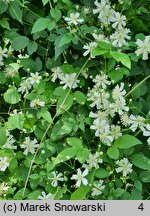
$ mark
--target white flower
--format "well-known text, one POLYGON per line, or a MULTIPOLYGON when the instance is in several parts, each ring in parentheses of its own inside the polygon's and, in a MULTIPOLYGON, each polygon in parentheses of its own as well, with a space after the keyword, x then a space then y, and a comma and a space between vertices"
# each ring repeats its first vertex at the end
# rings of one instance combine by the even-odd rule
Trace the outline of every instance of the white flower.
POLYGON ((0 183, 0 196, 4 194, 3 193, 9 189, 9 186, 5 186, 7 185, 3 182, 4 183, 0 183))
POLYGON ((110 23, 114 13, 114 10, 110 8, 112 7, 108 6, 110 5, 106 5, 104 11, 100 13, 98 17, 100 21, 101 21, 104 26, 108 26, 110 23))
POLYGON ((93 184, 92 193, 91 194, 92 196, 96 196, 101 195, 103 190, 105 189, 105 185, 103 185, 104 180, 103 182, 103 180, 98 180, 100 181, 95 181, 93 184))
POLYGON ((3 60, 3 57, 7 58, 8 57, 7 52, 7 48, 6 48, 2 50, 1 46, 0 49, 0 60, 3 60))
POLYGON ((127 45, 126 39, 128 39, 129 41, 130 37, 130 36, 127 35, 130 33, 130 30, 126 28, 121 27, 123 28, 118 28, 115 33, 110 36, 110 38, 112 41, 112 45, 116 47, 122 47, 123 45, 127 45))
POLYGON ((27 91, 31 89, 31 84, 29 79, 27 79, 22 82, 21 83, 19 89, 18 87, 18 91, 22 93, 22 95, 25 91, 25 93, 29 92, 27 91))
POLYGON ((77 78, 76 79, 77 75, 76 73, 71 73, 73 74, 66 74, 60 78, 61 82, 60 80, 60 84, 65 84, 63 87, 63 89, 66 89, 68 86, 70 89, 74 89, 78 87, 78 85, 76 85, 80 82, 77 78))
POLYGON ((35 149, 39 147, 39 144, 37 144, 38 142, 36 139, 32 140, 30 140, 30 137, 25 137, 25 142, 24 140, 23 144, 20 145, 20 147, 25 149, 25 151, 23 152, 26 156, 28 153, 34 154, 35 153, 35 149))
POLYGON ((122 136, 121 130, 120 126, 111 125, 111 132, 110 133, 111 135, 114 139, 115 140, 122 136))
POLYGON ((110 126, 108 124, 101 130, 101 134, 100 132, 99 137, 102 143, 106 144, 107 146, 111 146, 111 142, 112 143, 114 139, 110 132, 110 126))
POLYGON ((147 60, 148 59, 148 55, 150 52, 150 36, 145 36, 145 39, 143 41, 139 39, 138 38, 136 42, 137 46, 138 46, 136 51, 135 52, 137 56, 141 55, 142 53, 142 58, 143 60, 147 60))
POLYGON ((40 195, 38 196, 38 200, 53 200, 53 195, 50 193, 46 194, 43 190, 42 195, 40 195))
POLYGON ((111 103, 109 107, 112 113, 118 113, 119 115, 123 115, 125 111, 129 111, 129 107, 126 106, 126 102, 124 98, 121 99, 117 100, 116 99, 115 103, 111 103))
POLYGON ((14 145, 15 141, 15 140, 11 134, 10 135, 8 131, 7 140, 6 142, 3 146, 3 148, 8 148, 9 149, 16 150, 17 148, 18 147, 14 145))
POLYGON ((146 124, 146 129, 143 128, 143 136, 150 136, 150 124, 146 124))
POLYGON ((107 120, 107 118, 108 114, 106 112, 102 112, 98 110, 96 113, 94 113, 91 111, 89 115, 89 117, 99 119, 99 121, 101 121, 105 119, 107 120))
POLYGON ((113 16, 114 14, 114 16, 111 17, 111 22, 113 22, 112 27, 115 28, 117 27, 120 28, 126 25, 126 17, 122 15, 118 12, 114 12, 113 16))
POLYGON ((96 85, 94 86, 99 87, 103 87, 101 88, 106 89, 108 85, 112 84, 111 83, 108 79, 108 76, 104 73, 101 71, 99 75, 96 75, 96 76, 93 80, 96 85))
POLYGON ((119 88, 119 85, 118 85, 114 88, 112 92, 112 96, 114 100, 120 100, 118 99, 122 100, 124 95, 126 94, 126 92, 124 88, 124 83, 121 83, 119 88))
POLYGON ((9 165, 9 158, 7 157, 0 157, 0 171, 5 171, 9 165))
POLYGON ((88 184, 88 180, 85 178, 84 177, 88 174, 88 170, 86 168, 83 172, 83 174, 79 168, 77 170, 77 174, 76 174, 71 177, 72 181, 73 179, 76 180, 77 180, 76 185, 77 188, 80 187, 81 183, 84 185, 87 185, 88 184))
POLYGON ((63 75, 62 71, 60 67, 55 67, 50 70, 53 72, 51 81, 54 82, 55 82, 58 77, 60 80, 63 75))
POLYGON ((104 152, 96 152, 95 154, 91 154, 90 152, 89 157, 86 162, 87 162, 88 165, 85 164, 81 167, 86 168, 89 170, 93 168, 93 167, 97 169, 99 168, 98 162, 99 163, 103 163, 103 161, 104 160, 100 159, 100 155, 104 154, 102 153, 104 152))
POLYGON ((77 12, 78 13, 72 13, 71 12, 70 17, 66 17, 64 18, 66 22, 67 21, 69 25, 74 24, 74 25, 78 25, 78 24, 83 22, 85 20, 78 17, 81 15, 77 12))
POLYGON ((101 14, 102 13, 103 14, 105 10, 106 5, 107 6, 110 6, 110 4, 108 0, 101 0, 100 4, 97 0, 94 2, 94 3, 97 8, 95 9, 93 9, 93 14, 100 13, 101 14))
POLYGON ((58 185, 58 181, 64 181, 64 178, 62 176, 64 175, 61 173, 56 172, 58 171, 53 171, 52 173, 53 177, 48 177, 49 180, 52 180, 52 183, 51 183, 53 187, 57 187, 58 185))
POLYGON ((95 42, 91 42, 87 44, 83 46, 84 47, 82 48, 87 50, 82 54, 85 56, 87 56, 89 53, 91 58, 93 57, 92 53, 93 49, 97 47, 97 43, 95 42))
POLYGON ((35 99, 30 102, 30 107, 34 107, 41 106, 41 107, 45 106, 45 102, 39 100, 39 99, 35 99))
MULTIPOLYGON (((129 119, 128 124, 131 125, 130 128, 134 133, 138 127, 142 130, 145 131, 146 131, 144 127, 145 127, 145 122, 144 124, 145 120, 145 119, 139 115, 135 116, 132 114, 129 116, 129 119)), ((143 134, 144 136, 144 133, 143 134)))
POLYGON ((89 105, 92 107, 97 106, 97 109, 100 109, 101 107, 101 94, 96 90, 98 89, 94 88, 90 90, 87 95, 88 96, 87 100, 90 101, 94 102, 93 103, 89 105))
POLYGON ((121 117, 121 121, 124 126, 128 126, 129 124, 129 120, 130 122, 129 117, 127 113, 124 113, 121 117))
POLYGON ((119 167, 115 169, 117 173, 122 172, 124 177, 125 176, 126 176, 133 171, 132 169, 132 165, 128 160, 127 158, 123 158, 123 159, 116 161, 116 165, 119 167))
POLYGON ((33 85, 35 83, 39 84, 40 82, 41 77, 42 79, 41 75, 40 77, 38 72, 35 73, 31 73, 31 77, 29 79, 31 84, 33 85))
POLYGON ((107 124, 107 122, 104 118, 103 120, 95 119, 93 123, 94 124, 90 126, 90 129, 92 129, 96 130, 95 135, 95 136, 99 137, 97 136, 100 136, 100 134, 103 130, 103 128, 105 128, 107 124))
POLYGON ((11 77, 12 78, 16 76, 17 72, 12 66, 7 66, 4 71, 5 72, 7 77, 11 77))

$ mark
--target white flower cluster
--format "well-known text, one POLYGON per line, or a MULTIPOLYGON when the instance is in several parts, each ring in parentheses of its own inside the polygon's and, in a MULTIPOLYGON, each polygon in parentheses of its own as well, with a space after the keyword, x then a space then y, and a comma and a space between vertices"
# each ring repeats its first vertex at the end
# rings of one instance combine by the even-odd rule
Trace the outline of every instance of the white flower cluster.
POLYGON ((148 54, 150 53, 150 34, 149 36, 145 36, 145 39, 143 40, 137 39, 136 43, 137 47, 137 50, 135 52, 137 56, 142 55, 142 59, 145 60, 149 59, 148 58, 148 54))
POLYGON ((149 137, 147 141, 150 146, 150 125, 146 123, 146 119, 142 116, 138 115, 129 114, 129 108, 126 104, 125 96, 126 94, 123 83, 117 84, 111 91, 111 93, 107 87, 111 84, 112 84, 109 80, 107 75, 103 72, 102 72, 94 78, 93 79, 94 85, 92 89, 89 89, 89 91, 87 95, 88 96, 87 100, 92 102, 91 103, 90 105, 92 108, 96 107, 97 111, 95 112, 91 111, 89 115, 89 117, 90 117, 94 119, 93 124, 90 128, 94 130, 95 130, 95 136, 99 138, 102 143, 108 146, 111 146, 111 143, 115 140, 119 138, 122 134, 121 129, 122 131, 121 125, 121 123, 123 127, 127 127, 129 129, 133 132, 135 132, 138 128, 143 134, 143 136, 149 137), (121 121, 118 121, 117 125, 113 124, 113 120, 116 115, 119 115, 121 121))
POLYGON ((75 73, 68 74, 64 74, 61 68, 59 67, 54 67, 56 68, 52 68, 51 71, 53 72, 52 77, 52 82, 55 82, 57 78, 58 79, 60 80, 60 84, 64 84, 63 89, 66 89, 67 87, 71 89, 74 89, 78 87, 78 83, 80 82, 77 78, 77 74, 75 73))
POLYGON ((21 82, 20 87, 19 86, 18 91, 22 93, 23 95, 23 93, 27 94, 28 92, 32 87, 35 83, 39 84, 42 77, 40 76, 38 72, 34 73, 29 74, 32 75, 28 78, 22 81, 24 82, 21 82))
POLYGON ((85 20, 80 18, 79 19, 80 15, 77 11, 76 13, 70 13, 70 16, 68 17, 63 18, 65 19, 66 22, 67 20, 68 25, 71 25, 72 24, 76 26, 77 25, 83 22, 85 20))
POLYGON ((101 0, 101 2, 99 2, 96 0, 94 3, 96 7, 96 9, 93 9, 93 14, 98 14, 98 18, 102 24, 102 25, 106 27, 111 26, 115 31, 111 36, 110 34, 110 39, 103 37, 105 36, 99 35, 101 36, 96 36, 96 34, 93 34, 94 38, 98 40, 103 40, 107 42, 109 39, 113 46, 118 47, 122 47, 123 45, 127 45, 127 41, 125 41, 130 39, 130 36, 127 35, 130 33, 130 30, 126 28, 125 29, 126 23, 126 17, 118 12, 111 8, 111 5, 109 1, 107 0, 101 0))
POLYGON ((5 148, 15 150, 18 148, 16 147, 18 146, 14 145, 16 141, 15 140, 13 136, 13 135, 10 134, 9 131, 6 131, 7 139, 6 143, 4 144, 2 148, 5 148))

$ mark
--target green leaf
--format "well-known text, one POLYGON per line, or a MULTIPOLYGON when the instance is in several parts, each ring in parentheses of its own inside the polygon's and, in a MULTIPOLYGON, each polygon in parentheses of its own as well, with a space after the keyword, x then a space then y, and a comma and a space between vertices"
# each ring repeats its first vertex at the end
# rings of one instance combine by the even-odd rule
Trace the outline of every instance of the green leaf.
POLYGON ((102 49, 110 50, 111 49, 111 45, 103 41, 97 41, 98 46, 102 49))
POLYGON ((45 29, 49 26, 50 22, 51 22, 50 19, 46 18, 39 18, 34 24, 31 32, 32 34, 38 32, 39 32, 45 29))
POLYGON ((67 89, 63 89, 63 88, 64 87, 60 86, 56 88, 55 89, 52 94, 56 96, 59 96, 66 95, 68 91, 67 89))
POLYGON ((7 141, 6 130, 4 127, 0 127, 0 146, 3 146, 6 142, 7 141))
POLYGON ((86 200, 86 196, 89 191, 90 191, 91 187, 87 186, 82 186, 80 187, 71 194, 71 200, 86 200))
POLYGON ((52 140, 56 140, 59 139, 65 135, 70 133, 72 130, 72 124, 68 122, 64 122, 60 120, 53 126, 51 133, 51 138, 52 140))
POLYGON ((129 75, 129 70, 126 68, 119 68, 121 69, 116 69, 118 70, 114 69, 108 72, 108 76, 113 80, 116 82, 117 82, 122 79, 124 74, 127 75, 129 75))
POLYGON ((114 196, 112 197, 117 197, 117 198, 121 196, 125 191, 124 189, 118 188, 114 190, 113 190, 111 194, 114 196))
POLYGON ((0 25, 2 28, 6 28, 6 29, 10 30, 10 27, 8 22, 6 18, 2 18, 4 19, 0 20, 0 25))
POLYGON ((87 160, 90 153, 90 151, 86 148, 83 148, 79 149, 76 155, 78 161, 83 164, 83 162, 84 164, 86 160, 87 160))
POLYGON ((39 195, 41 195, 41 191, 40 190, 36 190, 32 192, 28 195, 27 199, 30 200, 37 200, 39 195))
POLYGON ((86 100, 86 98, 85 94, 80 91, 76 91, 74 94, 74 98, 76 101, 78 103, 82 105, 85 104, 86 100))
POLYGON ((12 48, 15 50, 19 50, 24 49, 27 45, 28 47, 29 41, 29 39, 25 36, 19 36, 15 38, 12 40, 12 48))
POLYGON ((110 55, 117 61, 120 62, 125 66, 130 69, 131 69, 131 61, 127 54, 118 52, 116 51, 110 51, 110 55))
POLYGON ((50 0, 42 0, 43 6, 45 6, 49 1, 50 0))
POLYGON ((100 179, 103 178, 101 179, 106 178, 110 176, 110 173, 106 170, 103 168, 99 168, 97 171, 96 169, 95 176, 96 177, 100 179))
POLYGON ((22 10, 19 6, 18 2, 14 1, 13 2, 12 1, 10 5, 9 3, 9 9, 10 15, 13 17, 11 18, 18 20, 22 25, 22 10))
POLYGON ((30 175, 30 179, 39 180, 37 179, 41 178, 40 174, 39 173, 35 173, 30 175))
POLYGON ((56 24, 55 21, 50 21, 47 27, 48 30, 50 31, 55 28, 56 24))
POLYGON ((59 35, 55 41, 55 60, 59 57, 64 50, 68 48, 69 44, 70 43, 64 44, 64 45, 60 47, 59 44, 62 37, 62 33, 60 36, 59 35))
POLYGON ((58 47, 60 47, 70 43, 72 40, 72 34, 70 33, 66 33, 68 34, 63 35, 61 39, 60 40, 58 47))
POLYGON ((63 196, 63 194, 67 192, 67 186, 65 185, 60 189, 59 189, 54 198, 54 200, 60 200, 63 196))
POLYGON ((0 14, 4 13, 8 8, 8 4, 4 3, 5 2, 0 2, 0 14))
POLYGON ((50 113, 47 109, 46 107, 43 107, 40 112, 40 114, 43 118, 44 120, 50 123, 54 122, 53 121, 50 113))
POLYGON ((35 52, 36 52, 37 48, 38 48, 38 44, 34 41, 30 41, 27 47, 28 54, 31 55, 35 52))
POLYGON ((8 130, 13 130, 17 128, 18 129, 22 130, 23 128, 24 123, 25 119, 24 115, 22 114, 16 114, 12 116, 11 115, 8 119, 8 123, 7 121, 5 124, 8 130))
POLYGON ((58 100, 57 105, 57 113, 58 115, 62 114, 62 113, 67 111, 73 104, 73 95, 71 92, 66 98, 66 95, 62 95, 58 100))
POLYGON ((123 136, 118 138, 114 143, 114 146, 120 149, 126 149, 132 147, 136 145, 142 144, 142 142, 138 139, 135 137, 131 135, 126 134, 124 135, 123 136))
POLYGON ((18 163, 17 158, 16 160, 15 158, 10 161, 9 169, 11 173, 15 173, 14 172, 17 168, 18 167, 18 163))
POLYGON ((132 155, 131 158, 133 164, 137 167, 142 169, 149 170, 150 172, 150 159, 141 154, 134 154, 136 155, 132 155))
POLYGON ((109 148, 107 151, 107 155, 109 156, 109 158, 117 160, 119 157, 119 152, 118 148, 117 148, 114 146, 110 147, 109 148))
POLYGON ((21 96, 19 95, 18 91, 15 86, 13 86, 9 88, 4 94, 4 99, 7 103, 11 104, 15 104, 19 102, 21 100, 21 96))
POLYGON ((51 16, 56 20, 57 23, 60 19, 62 15, 61 10, 59 10, 59 9, 55 7, 56 8, 52 8, 50 11, 51 16))
POLYGON ((109 52, 108 51, 108 50, 100 48, 95 48, 92 50, 92 54, 95 58, 95 56, 103 55, 109 52))
POLYGON ((79 138, 71 137, 72 138, 67 138, 67 142, 70 146, 78 148, 82 148, 83 147, 82 142, 79 138))
POLYGON ((150 181, 150 171, 144 171, 140 173, 139 177, 141 181, 145 183, 149 183, 150 181))

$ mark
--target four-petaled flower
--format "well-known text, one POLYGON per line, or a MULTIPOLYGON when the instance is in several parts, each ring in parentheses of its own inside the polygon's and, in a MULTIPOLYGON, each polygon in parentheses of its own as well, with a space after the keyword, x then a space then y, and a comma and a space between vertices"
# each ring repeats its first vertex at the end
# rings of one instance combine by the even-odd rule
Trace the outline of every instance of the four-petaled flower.
POLYGON ((88 174, 88 170, 86 168, 83 172, 82 174, 82 172, 79 167, 77 170, 77 174, 75 174, 70 178, 73 180, 77 180, 76 185, 77 188, 80 187, 81 183, 84 185, 87 185, 88 184, 88 180, 85 178, 84 177, 88 174))

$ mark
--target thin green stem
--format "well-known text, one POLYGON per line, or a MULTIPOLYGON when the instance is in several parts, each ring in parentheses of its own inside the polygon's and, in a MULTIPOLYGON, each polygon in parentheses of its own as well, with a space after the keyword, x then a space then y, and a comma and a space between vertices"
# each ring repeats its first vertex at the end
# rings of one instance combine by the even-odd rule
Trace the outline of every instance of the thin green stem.
POLYGON ((146 77, 139 83, 133 88, 125 95, 125 99, 127 97, 141 85, 148 79, 150 78, 150 75, 149 75, 146 77))

